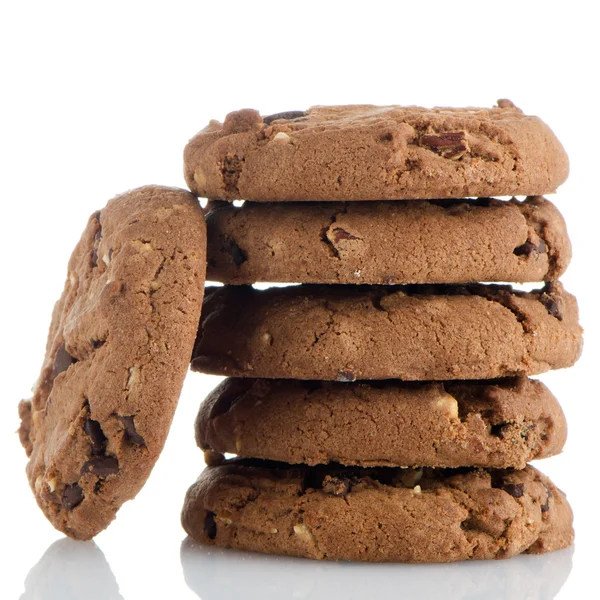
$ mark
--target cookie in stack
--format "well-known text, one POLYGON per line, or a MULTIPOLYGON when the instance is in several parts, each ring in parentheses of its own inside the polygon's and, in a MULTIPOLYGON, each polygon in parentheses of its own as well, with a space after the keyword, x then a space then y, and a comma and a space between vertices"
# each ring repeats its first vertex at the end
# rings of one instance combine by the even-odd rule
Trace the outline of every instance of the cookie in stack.
POLYGON ((198 542, 239 549, 334 560, 433 562, 507 557, 562 549, 573 542, 572 513, 563 493, 527 461, 560 453, 566 438, 566 423, 560 406, 546 386, 528 376, 572 365, 580 355, 582 343, 576 301, 557 280, 570 262, 570 245, 561 213, 541 195, 553 192, 568 175, 568 160, 562 147, 546 124, 503 99, 492 109, 425 109, 413 107, 336 106, 262 117, 253 109, 229 114, 223 124, 213 121, 189 143, 185 152, 186 179, 193 192, 208 199, 208 279, 227 285, 207 289, 192 364, 195 371, 228 376, 201 405, 195 433, 209 465, 187 493, 182 516, 183 527, 198 542), (489 282, 543 282, 538 290, 526 292, 489 282), (260 290, 251 285, 262 282, 301 284, 260 290))

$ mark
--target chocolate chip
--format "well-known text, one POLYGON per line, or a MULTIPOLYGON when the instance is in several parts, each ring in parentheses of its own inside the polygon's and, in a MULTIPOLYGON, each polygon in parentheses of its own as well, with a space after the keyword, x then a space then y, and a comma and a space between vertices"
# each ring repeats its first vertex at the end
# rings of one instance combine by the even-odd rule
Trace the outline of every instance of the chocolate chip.
POLYGON ((392 132, 388 132, 384 134, 383 134, 378 137, 378 142, 382 143, 391 142, 393 141, 393 137, 394 137, 392 132))
POLYGON ((87 419, 84 423, 83 429, 90 438, 92 442, 92 455, 103 455, 106 449, 107 439, 98 421, 91 419, 87 419))
POLYGON ((507 483, 502 485, 501 489, 510 495, 515 498, 521 498, 525 492, 525 488, 524 484, 517 484, 507 483))
POLYGON ((562 299, 558 296, 554 296, 544 293, 540 297, 540 301, 544 306, 550 315, 560 320, 564 319, 563 318, 563 314, 562 299))
POLYGON ((540 239, 538 246, 530 242, 527 242, 518 247, 514 249, 513 253, 518 256, 528 256, 535 252, 536 253, 545 253, 547 249, 546 245, 544 241, 540 239))
POLYGON ((206 511, 206 513, 203 526, 206 533, 209 539, 215 539, 217 532, 217 528, 215 518, 215 513, 211 511, 206 511))
POLYGON ((81 471, 82 474, 91 473, 100 477, 105 477, 109 475, 118 473, 119 469, 119 464, 116 457, 108 456, 98 456, 91 459, 84 464, 81 471))
POLYGON ((83 501, 84 497, 84 493, 82 488, 76 483, 69 485, 67 485, 63 491, 62 498, 62 504, 66 510, 71 510, 77 506, 83 501))
POLYGON ((125 438, 127 442, 140 446, 145 445, 145 441, 143 437, 137 433, 134 422, 134 416, 122 416, 118 418, 120 418, 125 427, 125 438))
POLYGON ((106 339, 92 339, 91 342, 92 348, 95 350, 101 347, 106 343, 106 339))
POLYGON ((67 352, 64 343, 57 349, 54 359, 53 374, 54 378, 58 376, 61 373, 65 371, 73 364, 78 361, 67 352))
POLYGON ((322 489, 325 493, 337 496, 344 497, 350 492, 351 488, 351 484, 350 480, 346 478, 334 477, 328 475, 323 479, 322 489))
POLYGON ((420 145, 424 146, 443 157, 456 160, 463 156, 469 149, 464 132, 447 132, 437 135, 423 135, 420 139, 420 145))
POLYGON ((361 239, 340 228, 333 228, 333 239, 334 243, 338 243, 341 240, 352 240, 361 239))
POLYGON ((274 121, 279 120, 292 120, 307 116, 306 111, 288 111, 265 116, 263 117, 263 121, 267 126, 274 121))
POLYGON ((247 261, 247 255, 245 251, 241 248, 233 238, 228 238, 223 244, 220 251, 230 254, 233 260, 234 264, 238 267, 247 261))
POLYGON ((504 428, 508 426, 508 422, 503 422, 501 423, 495 424, 491 426, 490 431, 490 435, 501 438, 502 440, 504 433, 504 428))

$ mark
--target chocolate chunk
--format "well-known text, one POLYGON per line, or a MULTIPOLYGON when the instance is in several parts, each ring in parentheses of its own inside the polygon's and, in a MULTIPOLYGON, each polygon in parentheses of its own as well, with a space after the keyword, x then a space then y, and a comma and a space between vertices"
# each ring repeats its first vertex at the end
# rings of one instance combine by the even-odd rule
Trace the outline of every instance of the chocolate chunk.
POLYGON ((247 255, 245 251, 241 248, 233 238, 228 238, 222 246, 221 251, 230 254, 232 258, 235 265, 239 267, 245 262, 247 261, 247 255))
POLYGON ((204 520, 204 530, 209 538, 210 540, 215 539, 217 532, 217 528, 215 518, 215 513, 211 511, 207 511, 204 520))
POLYGON ((98 421, 91 419, 87 419, 84 423, 83 427, 85 432, 90 438, 92 442, 92 455, 103 455, 106 449, 107 439, 98 421))
POLYGON ((562 299, 558 296, 554 296, 544 293, 540 297, 540 301, 545 307, 549 314, 559 320, 563 320, 563 314, 562 299))
POLYGON ((81 473, 84 474, 90 472, 100 477, 105 477, 109 475, 118 473, 119 469, 118 461, 116 457, 108 456, 98 456, 86 462, 82 468, 81 473))
POLYGON ((122 416, 118 418, 120 418, 125 427, 125 438, 127 442, 140 446, 145 445, 145 441, 143 437, 137 433, 134 422, 134 416, 122 416))
POLYGON ((95 350, 101 347, 106 343, 106 339, 92 339, 91 342, 92 348, 95 350))
POLYGON ((63 491, 62 498, 62 504, 66 510, 71 510, 77 506, 83 501, 84 497, 84 493, 81 487, 76 483, 69 485, 67 485, 63 491))
POLYGON ((464 132, 447 132, 437 135, 423 135, 420 139, 420 145, 426 147, 444 158, 456 160, 463 156, 469 149, 467 142, 466 137, 464 132))
POLYGON ((351 484, 350 480, 346 478, 334 477, 328 475, 323 479, 322 489, 325 493, 330 494, 337 496, 345 497, 347 493, 351 490, 351 484))
POLYGON ((57 349, 54 359, 53 374, 54 379, 61 373, 65 371, 73 364, 78 361, 67 352, 64 343, 57 349))
POLYGON ((341 240, 355 240, 360 238, 351 234, 345 230, 341 228, 334 228, 333 231, 333 239, 334 243, 338 243, 341 240))
POLYGON ((506 492, 514 498, 518 498, 522 497, 525 491, 525 487, 523 483, 519 484, 506 483, 500 488, 506 492))
POLYGON ((222 177, 227 191, 232 192, 237 192, 237 185, 243 166, 244 160, 245 160, 243 156, 233 155, 227 155, 224 160, 221 169, 222 177))
POLYGON ((279 120, 293 120, 307 115, 306 111, 288 111, 265 116, 263 117, 263 121, 267 126, 274 121, 279 120))
POLYGON ((530 242, 527 242, 518 247, 514 249, 513 253, 518 256, 528 256, 533 253, 545 253, 547 249, 546 245, 544 241, 540 239, 538 246, 530 242))
POLYGON ((378 142, 384 143, 393 141, 394 137, 392 132, 388 132, 384 134, 383 134, 378 137, 378 142))

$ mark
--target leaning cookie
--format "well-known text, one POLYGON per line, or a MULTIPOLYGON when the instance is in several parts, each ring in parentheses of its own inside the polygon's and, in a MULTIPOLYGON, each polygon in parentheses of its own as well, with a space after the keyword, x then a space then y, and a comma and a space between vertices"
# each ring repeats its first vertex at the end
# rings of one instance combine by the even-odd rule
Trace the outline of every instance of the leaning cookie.
POLYGON ((520 553, 543 553, 567 547, 573 542, 572 513, 563 493, 538 471, 529 465, 524 470, 440 469, 347 468, 341 467, 291 467, 285 464, 256 461, 231 461, 218 466, 206 468, 187 494, 182 513, 182 523, 188 534, 200 543, 237 549, 320 559, 383 562, 447 562, 470 559, 508 558, 520 553))
POLYGON ((187 144, 184 154, 184 174, 191 191, 201 196, 225 200, 241 199, 258 201, 373 200, 449 198, 523 195, 541 195, 555 191, 568 175, 568 159, 563 147, 547 125, 537 117, 526 115, 509 100, 500 100, 494 108, 432 108, 360 105, 314 107, 306 111, 295 111, 262 117, 257 111, 248 109, 230 113, 223 123, 212 121, 187 144))
POLYGON ((396 381, 347 383, 239 378, 230 378, 222 382, 202 403, 195 423, 197 444, 204 451, 235 454, 239 456, 313 465, 335 462, 345 465, 376 466, 524 468, 530 460, 548 457, 561 451, 566 439, 567 428, 564 415, 556 399, 541 382, 522 378, 489 381, 409 383, 396 381))
POLYGON ((194 196, 182 190, 148 185, 112 199, 104 209, 93 214, 69 261, 68 276, 63 293, 54 310, 43 367, 31 401, 20 402, 20 437, 30 459, 26 471, 39 506, 55 527, 75 539, 90 539, 109 524, 122 504, 135 496, 145 482, 165 442, 190 357, 199 320, 205 273, 205 225, 202 212, 194 196))
POLYGON ((571 248, 563 218, 551 202, 541 197, 531 197, 522 202, 513 199, 509 202, 496 199, 325 203, 264 203, 246 202, 241 208, 225 202, 211 202, 207 216, 208 260, 207 276, 209 280, 233 284, 250 284, 258 282, 377 284, 495 282, 500 281, 522 282, 556 280, 564 271, 570 262, 571 248))
POLYGON ((453 286, 382 286, 306 285, 260 290, 247 286, 226 286, 207 290, 192 366, 194 370, 212 374, 242 377, 353 381, 363 379, 397 379, 417 381, 463 379, 489 379, 519 375, 531 375, 572 365, 580 355, 583 342, 576 301, 559 283, 549 283, 542 289, 528 293, 515 291, 509 286, 483 285, 453 286))

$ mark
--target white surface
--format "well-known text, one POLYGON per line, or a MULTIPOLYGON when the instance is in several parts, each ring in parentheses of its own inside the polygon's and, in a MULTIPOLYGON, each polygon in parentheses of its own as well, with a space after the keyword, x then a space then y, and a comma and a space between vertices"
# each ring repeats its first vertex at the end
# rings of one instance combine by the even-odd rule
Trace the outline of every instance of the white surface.
POLYGON ((550 598, 569 576, 556 598, 592 597, 596 592, 598 539, 596 456, 600 400, 595 376, 600 355, 597 298, 598 185, 597 30, 591 2, 370 2, 366 3, 306 2, 298 4, 258 2, 38 2, 3 2, 0 9, 1 103, 0 167, 2 171, 0 234, 2 271, 0 359, 3 395, 0 410, 2 571, 0 598, 16 598, 27 588, 25 598, 118 598, 117 585, 123 598, 356 598, 361 597, 550 598), (414 567, 398 566, 332 565, 189 549, 179 550, 185 537, 178 520, 184 492, 200 471, 202 459, 194 444, 192 423, 199 403, 217 380, 195 374, 188 378, 165 450, 144 490, 121 510, 114 524, 96 538, 96 545, 66 541, 48 525, 35 504, 23 474, 25 458, 14 433, 18 425, 15 403, 28 394, 40 368, 52 305, 62 289, 67 259, 89 215, 117 193, 149 182, 183 186, 181 156, 184 143, 211 118, 222 119, 227 111, 250 106, 269 113, 335 103, 490 105, 499 97, 509 97, 527 112, 540 115, 551 125, 571 155, 571 179, 552 197, 566 217, 576 256, 563 281, 579 298, 586 339, 585 355, 575 368, 543 377, 562 403, 569 422, 570 438, 564 453, 538 465, 566 491, 575 510, 577 538, 570 575, 570 551, 546 557, 524 557, 507 562, 414 567))

